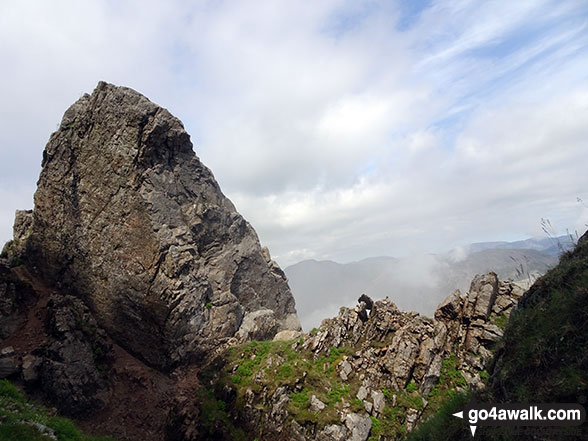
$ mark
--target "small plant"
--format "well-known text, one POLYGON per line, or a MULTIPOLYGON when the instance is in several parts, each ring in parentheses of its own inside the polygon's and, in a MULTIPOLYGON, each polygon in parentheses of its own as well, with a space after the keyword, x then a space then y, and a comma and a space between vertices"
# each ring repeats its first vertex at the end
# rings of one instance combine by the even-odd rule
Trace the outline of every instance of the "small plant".
POLYGON ((207 309, 211 309, 212 308, 212 304, 211 302, 207 302, 205 305, 205 306, 207 309))
POLYGON ((333 406, 342 400, 341 399, 349 394, 350 389, 351 388, 347 385, 340 384, 342 385, 335 384, 327 394, 327 397, 330 405, 333 406))
POLYGON ((371 436, 368 439, 368 441, 375 441, 379 440, 380 435, 382 435, 382 425, 379 419, 373 416, 370 416, 371 422, 372 420, 372 425, 370 433, 371 436))
POLYGON ((291 393, 289 396, 291 400, 292 405, 293 405, 299 409, 304 409, 308 408, 310 402, 310 398, 308 396, 308 388, 304 387, 301 392, 295 393, 291 393))
POLYGON ((278 370, 276 378, 279 380, 286 380, 292 377, 294 373, 294 371, 291 365, 289 364, 283 364, 278 370))
POLYGON ((406 390, 406 391, 410 393, 414 392, 418 390, 418 386, 413 380, 407 385, 406 390))
POLYGON ((240 365, 237 369, 237 374, 238 374, 242 377, 248 377, 252 376, 252 372, 253 373, 250 367, 246 364, 242 365, 240 365))
POLYGON ((504 314, 500 314, 494 318, 493 323, 501 329, 504 330, 508 321, 508 317, 504 314))

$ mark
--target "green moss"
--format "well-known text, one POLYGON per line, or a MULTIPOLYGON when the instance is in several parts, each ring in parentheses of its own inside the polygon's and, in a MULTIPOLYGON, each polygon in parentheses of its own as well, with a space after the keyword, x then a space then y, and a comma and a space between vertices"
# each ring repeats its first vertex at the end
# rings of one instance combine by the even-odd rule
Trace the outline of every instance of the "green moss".
POLYGON ((327 394, 328 404, 331 406, 335 406, 339 402, 345 397, 349 396, 350 386, 343 384, 334 384, 327 394))
POLYGON ((508 318, 505 314, 501 314, 496 316, 495 316, 492 322, 501 329, 503 330, 505 329, 508 322, 508 318))
POLYGON ((310 401, 310 397, 308 396, 309 390, 305 387, 300 392, 296 393, 292 393, 289 395, 292 405, 299 409, 305 409, 309 407, 310 401))
POLYGON ((237 368, 237 374, 241 376, 242 377, 251 377, 253 373, 252 368, 251 370, 252 363, 250 362, 246 362, 245 364, 241 365, 237 368))
POLYGON ((373 416, 370 416, 371 422, 372 420, 372 425, 370 433, 370 438, 369 436, 368 441, 378 441, 380 436, 380 435, 384 434, 382 432, 382 425, 379 419, 373 416))
POLYGON ((418 390, 418 385, 413 381, 412 381, 407 385, 406 390, 406 391, 410 393, 418 390))
POLYGON ((293 377, 294 375, 294 371, 293 367, 289 364, 285 364, 281 366, 280 366, 277 373, 277 379, 280 380, 287 380, 293 377))
POLYGON ((243 378, 239 375, 233 375, 231 378, 232 382, 238 385, 242 384, 243 382, 243 378))

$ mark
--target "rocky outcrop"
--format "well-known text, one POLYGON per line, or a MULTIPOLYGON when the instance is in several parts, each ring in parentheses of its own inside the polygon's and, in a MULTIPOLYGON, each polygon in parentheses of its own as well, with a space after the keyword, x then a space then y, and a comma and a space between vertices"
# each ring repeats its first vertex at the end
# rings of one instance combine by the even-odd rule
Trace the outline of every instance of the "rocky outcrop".
POLYGON ((352 439, 364 441, 370 436, 382 440, 400 439, 405 432, 414 428, 418 421, 432 412, 430 401, 438 404, 443 391, 451 389, 475 389, 483 387, 486 365, 492 354, 494 344, 501 338, 506 320, 523 293, 522 288, 510 281, 500 282, 495 273, 475 277, 467 294, 455 291, 440 304, 433 319, 410 312, 402 312, 388 299, 373 302, 366 296, 361 297, 356 308, 342 308, 337 317, 325 320, 317 330, 287 342, 275 341, 273 347, 245 346, 229 355, 224 368, 215 365, 212 384, 223 384, 223 396, 233 408, 234 418, 253 431, 258 430, 266 439, 299 439, 303 440, 352 439), (245 407, 238 407, 241 399, 245 407))
POLYGON ((118 343, 152 365, 166 369, 177 363, 200 359, 206 352, 237 335, 242 339, 270 339, 281 330, 300 330, 293 298, 283 272, 261 246, 254 230, 222 193, 210 170, 201 163, 192 150, 192 143, 181 122, 167 111, 133 90, 101 82, 91 95, 84 95, 66 111, 59 128, 51 137, 44 152, 33 213, 18 212, 15 227, 15 241, 26 242, 26 261, 56 286, 73 293, 90 307, 99 323, 118 343), (258 323, 262 314, 264 323, 258 323))
POLYGON ((30 285, 22 281, 12 273, 8 266, 0 263, 0 341, 9 337, 22 323, 26 319, 22 313, 34 299, 35 301, 36 295, 30 285))
POLYGON ((28 369, 23 368, 23 377, 26 383, 33 386, 38 382, 45 393, 62 412, 71 415, 82 414, 99 409, 106 404, 108 397, 108 374, 114 358, 112 347, 108 342, 106 333, 99 328, 91 313, 81 300, 72 296, 54 295, 49 300, 47 309, 46 330, 49 337, 38 352, 39 357, 28 359, 28 369))
POLYGON ((13 226, 13 239, 6 243, 3 248, 0 256, 0 260, 2 260, 10 266, 16 266, 22 263, 24 255, 25 244, 32 231, 32 222, 33 218, 32 214, 32 210, 16 210, 15 219, 13 226))
POLYGON ((519 286, 510 281, 500 282, 494 272, 475 277, 467 294, 463 295, 457 290, 446 298, 437 308, 434 320, 414 313, 401 312, 389 299, 375 302, 368 321, 364 324, 359 312, 362 308, 342 310, 337 318, 326 320, 315 335, 305 340, 303 346, 318 354, 327 352, 333 347, 348 345, 360 348, 349 361, 344 360, 338 369, 347 376, 346 363, 352 362, 351 372, 363 372, 362 384, 368 391, 383 387, 401 390, 414 381, 424 395, 428 394, 439 379, 443 360, 453 354, 459 362, 458 367, 470 387, 474 388, 482 386, 480 374, 491 354, 492 345, 503 335, 503 326, 512 309, 524 292, 519 286))

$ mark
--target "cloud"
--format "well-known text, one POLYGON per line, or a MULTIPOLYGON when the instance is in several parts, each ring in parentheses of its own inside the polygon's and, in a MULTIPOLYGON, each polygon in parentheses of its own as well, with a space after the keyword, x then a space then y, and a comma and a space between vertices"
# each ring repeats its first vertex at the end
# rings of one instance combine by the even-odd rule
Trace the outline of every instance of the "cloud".
POLYGON ((520 238, 540 232, 539 219, 546 216, 562 227, 582 225, 578 196, 586 200, 586 140, 588 53, 587 8, 582 2, 532 1, 510 2, 435 1, 420 9, 405 10, 402 2, 329 0, 302 6, 295 2, 145 1, 139 9, 133 2, 79 2, 62 0, 3 3, 0 7, 0 57, 5 60, 0 105, 0 187, 2 194, 0 240, 11 236, 11 218, 15 208, 30 208, 43 146, 66 108, 101 79, 135 88, 182 119, 193 138, 197 155, 212 169, 221 186, 283 266, 308 257, 346 261, 377 255, 396 255, 445 250, 474 241, 520 238))

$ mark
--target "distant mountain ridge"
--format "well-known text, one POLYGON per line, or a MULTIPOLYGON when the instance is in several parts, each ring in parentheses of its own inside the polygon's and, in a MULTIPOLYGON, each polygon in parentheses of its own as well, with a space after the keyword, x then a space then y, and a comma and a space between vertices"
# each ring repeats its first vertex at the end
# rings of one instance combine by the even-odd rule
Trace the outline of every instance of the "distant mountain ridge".
POLYGON ((556 237, 534 238, 511 242, 500 241, 496 242, 482 242, 469 245, 469 252, 475 252, 490 249, 531 249, 543 252, 557 257, 563 252, 574 248, 574 241, 573 236, 565 235, 556 237))
POLYGON ((573 247, 572 239, 567 235, 554 238, 534 238, 512 242, 490 242, 476 243, 455 249, 445 254, 427 254, 403 259, 386 256, 372 257, 360 261, 342 264, 332 261, 305 260, 284 269, 295 297, 300 320, 306 331, 318 326, 323 318, 335 315, 342 305, 353 305, 358 296, 364 292, 376 299, 388 297, 404 310, 412 310, 430 316, 440 301, 456 288, 464 292, 468 289, 470 280, 476 275, 494 271, 503 279, 512 279, 527 285, 556 264, 560 253, 573 247))

